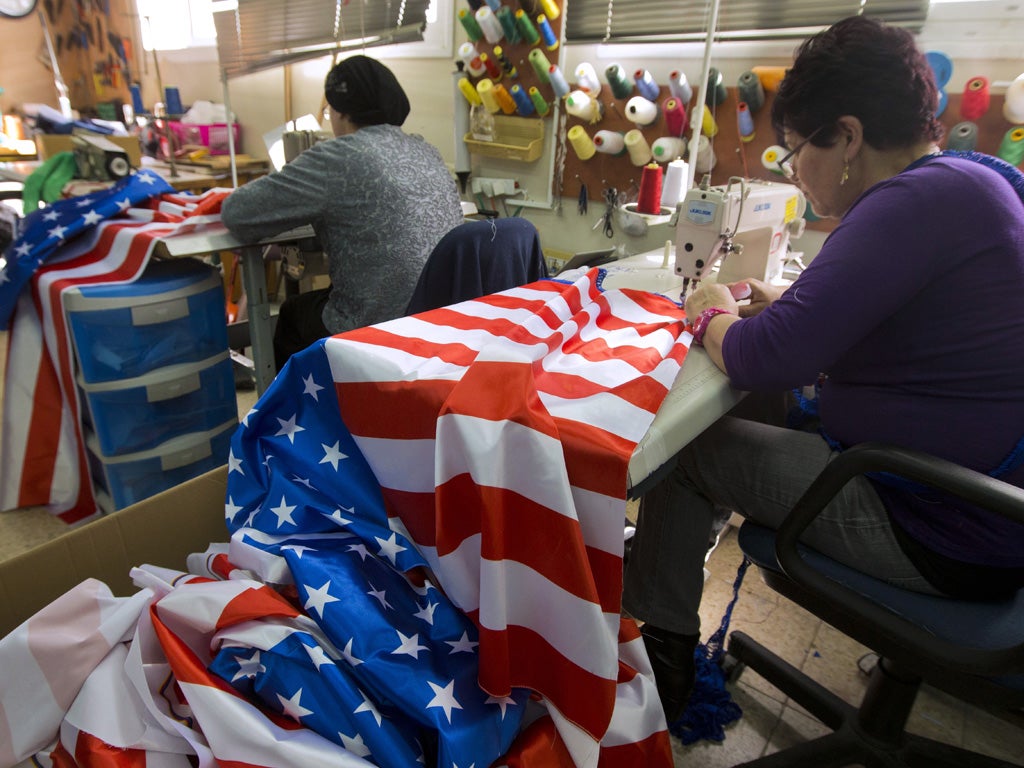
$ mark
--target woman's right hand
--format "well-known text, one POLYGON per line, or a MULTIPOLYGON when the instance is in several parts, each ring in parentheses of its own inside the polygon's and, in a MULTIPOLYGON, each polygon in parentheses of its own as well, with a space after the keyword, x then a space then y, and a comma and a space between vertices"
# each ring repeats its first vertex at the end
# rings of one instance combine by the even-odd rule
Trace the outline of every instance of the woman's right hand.
POLYGON ((749 278, 729 285, 730 290, 736 299, 749 298, 749 303, 739 305, 738 312, 740 317, 750 317, 758 314, 769 306, 785 292, 786 287, 773 285, 753 278, 749 278), (745 291, 743 286, 747 286, 745 291))

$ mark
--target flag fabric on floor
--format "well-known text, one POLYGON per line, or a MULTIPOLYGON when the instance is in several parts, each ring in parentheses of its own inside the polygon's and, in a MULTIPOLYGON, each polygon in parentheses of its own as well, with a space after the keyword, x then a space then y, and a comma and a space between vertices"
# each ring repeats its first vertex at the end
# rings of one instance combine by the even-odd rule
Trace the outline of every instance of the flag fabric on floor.
POLYGON ((157 174, 141 170, 117 182, 111 189, 60 201, 27 216, 20 238, 8 248, 0 275, 0 327, 10 328, 4 390, 2 444, 3 465, 0 469, 0 510, 43 505, 69 523, 84 521, 97 514, 81 432, 71 344, 62 306, 62 292, 75 286, 132 282, 142 274, 158 238, 219 220, 219 203, 228 192, 216 189, 199 196, 177 194, 157 174))

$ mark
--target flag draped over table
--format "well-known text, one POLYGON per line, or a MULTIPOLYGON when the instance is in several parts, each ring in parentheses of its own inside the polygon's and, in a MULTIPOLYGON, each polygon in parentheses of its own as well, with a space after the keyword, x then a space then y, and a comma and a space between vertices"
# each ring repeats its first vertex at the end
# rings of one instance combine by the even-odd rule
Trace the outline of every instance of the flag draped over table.
POLYGON ((629 458, 679 371, 689 341, 678 306, 663 297, 639 291, 601 291, 596 269, 573 283, 543 281, 468 302, 338 335, 295 355, 236 433, 231 451, 226 512, 233 535, 230 562, 294 593, 333 644, 362 660, 369 650, 389 662, 385 666, 355 665, 353 674, 381 705, 396 705, 409 717, 439 729, 441 766, 489 765, 506 735, 486 713, 488 702, 502 701, 502 723, 520 704, 520 689, 532 691, 550 719, 547 736, 557 733, 557 753, 576 765, 671 765, 663 715, 637 627, 620 616, 625 493, 629 458), (437 665, 460 629, 430 630, 410 617, 449 614, 448 601, 472 620, 462 626, 469 679, 437 665), (387 565, 410 576, 401 601, 373 575, 387 565), (340 551, 356 552, 365 561, 355 576, 336 572, 340 551), (396 653, 409 668, 393 674, 396 653), (481 697, 485 714, 470 727, 481 697), (438 583, 414 586, 423 573, 438 583), (464 736, 486 734, 484 745, 464 736), (357 544, 329 537, 356 536, 357 544))
POLYGON ((81 431, 70 340, 63 313, 62 293, 69 288, 91 284, 132 282, 141 275, 158 238, 210 222, 226 192, 218 189, 199 196, 179 195, 156 174, 141 170, 117 182, 111 189, 59 201, 26 217, 19 239, 8 248, 0 275, 0 328, 10 328, 3 406, 2 453, 4 460, 0 472, 0 509, 45 505, 69 523, 84 520, 96 513, 81 431))

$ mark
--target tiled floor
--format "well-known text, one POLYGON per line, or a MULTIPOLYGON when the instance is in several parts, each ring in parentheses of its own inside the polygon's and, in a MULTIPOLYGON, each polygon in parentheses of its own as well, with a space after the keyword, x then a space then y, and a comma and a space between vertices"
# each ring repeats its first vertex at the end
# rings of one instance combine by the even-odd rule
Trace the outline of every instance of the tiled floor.
MULTIPOLYGON (((852 703, 858 703, 867 679, 858 671, 857 660, 867 651, 765 586, 752 568, 747 574, 732 620, 732 629, 742 629, 852 703)), ((744 716, 727 728, 723 743, 702 742, 685 747, 674 740, 675 763, 678 768, 715 768, 732 766, 824 733, 826 729, 797 706, 789 703, 778 690, 748 669, 730 689, 744 716)), ((1024 715, 992 716, 937 692, 924 691, 911 720, 911 731, 1007 760, 1021 761, 1024 754, 1024 715)), ((732 596, 732 587, 741 558, 732 529, 727 530, 708 563, 709 575, 701 608, 704 640, 716 629, 732 596)), ((0 560, 58 535, 65 526, 38 508, 0 513, 0 560)), ((257 398, 251 391, 238 391, 239 415, 244 417, 257 398)), ((7 333, 0 332, 0 388, 6 353, 7 333)))

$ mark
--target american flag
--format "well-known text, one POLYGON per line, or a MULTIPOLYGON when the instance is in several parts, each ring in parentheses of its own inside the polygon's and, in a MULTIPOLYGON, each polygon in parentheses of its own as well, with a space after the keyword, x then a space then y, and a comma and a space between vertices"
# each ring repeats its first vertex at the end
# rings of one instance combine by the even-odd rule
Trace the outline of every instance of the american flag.
POLYGON ((0 736, 1 768, 34 754, 41 765, 74 766, 114 754, 124 766, 502 766, 538 768, 672 766, 668 734, 647 658, 634 623, 619 616, 627 461, 679 370, 689 342, 677 305, 643 291, 600 291, 597 269, 573 283, 547 281, 323 340, 292 359, 233 435, 224 510, 231 541, 190 557, 188 574, 147 566, 132 571, 139 594, 114 599, 102 585, 86 581, 0 641, 0 736))
POLYGON ((124 178, 109 189, 59 201, 26 216, 19 238, 6 250, 0 273, 0 328, 10 328, 4 392, 0 479, 0 509, 46 505, 68 523, 83 521, 97 514, 81 432, 71 344, 63 313, 61 294, 68 288, 90 284, 132 282, 143 272, 158 238, 219 218, 219 203, 228 192, 218 189, 199 196, 177 194, 158 174, 143 170, 124 178))

